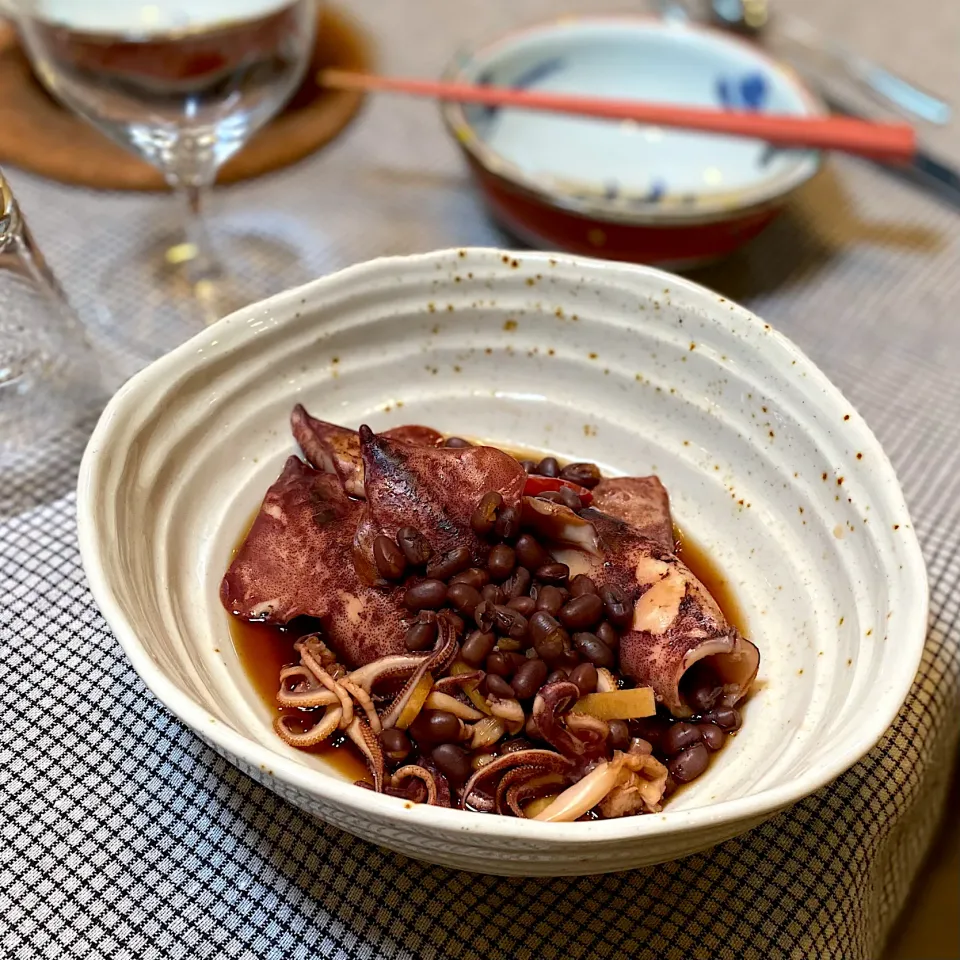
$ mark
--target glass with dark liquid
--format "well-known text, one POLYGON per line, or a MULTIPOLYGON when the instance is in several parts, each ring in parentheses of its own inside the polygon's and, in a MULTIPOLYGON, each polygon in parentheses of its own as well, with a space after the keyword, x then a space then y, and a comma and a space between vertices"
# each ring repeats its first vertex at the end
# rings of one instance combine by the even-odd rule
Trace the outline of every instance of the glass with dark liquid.
MULTIPOLYGON (((142 262, 133 258, 109 270, 103 292, 112 330, 147 358, 161 354, 218 316, 276 289, 238 289, 235 278, 256 276, 243 259, 268 256, 267 250, 229 250, 236 237, 211 237, 202 219, 202 196, 215 179, 217 169, 284 105, 302 81, 314 44, 317 0, 153 0, 149 3, 119 0, 13 0, 20 33, 38 77, 53 95, 112 139, 158 168, 170 186, 181 194, 186 212, 185 237, 155 245, 142 262), (141 322, 128 315, 132 295, 143 305, 141 322)), ((260 274, 284 280, 283 270, 261 268, 260 274)), ((280 258, 287 265, 292 251, 285 247, 280 258)))

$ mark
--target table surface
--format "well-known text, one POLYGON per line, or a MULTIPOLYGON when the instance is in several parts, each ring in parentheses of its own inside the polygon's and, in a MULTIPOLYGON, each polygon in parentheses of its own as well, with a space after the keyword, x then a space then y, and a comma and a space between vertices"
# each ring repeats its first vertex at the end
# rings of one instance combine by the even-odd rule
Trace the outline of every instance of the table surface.
MULTIPOLYGON (((910 888, 941 815, 960 728, 960 377, 960 333, 954 310, 960 283, 960 215, 866 163, 838 157, 794 198, 786 215, 744 252, 698 278, 754 309, 807 350, 865 415, 898 469, 930 570, 931 630, 917 683, 893 728, 868 758, 823 790, 761 827, 700 856, 624 875, 533 881, 478 877, 413 863, 312 821, 218 758, 149 695, 126 661, 85 587, 75 541, 73 484, 80 439, 58 451, 42 484, 18 491, 0 477, 0 499, 10 514, 0 525, 0 951, 10 957, 398 957, 875 958, 910 888)), ((297 246, 315 275, 371 256, 502 242, 470 190, 459 158, 429 104, 378 99, 337 143, 295 169, 219 193, 219 216, 266 230, 297 246)), ((174 211, 164 197, 94 193, 54 185, 12 170, 10 178, 39 241, 76 300, 87 313, 99 275, 174 211)), ((894 0, 791 0, 782 3, 859 50, 949 96, 957 90, 960 6, 940 0, 913 0, 908 11, 894 0)), ((547 0, 378 2, 354 0, 349 7, 375 33, 384 70, 435 75, 458 44, 561 11, 547 0)), ((928 134, 933 147, 960 164, 960 122, 928 134)), ((562 12, 593 7, 589 0, 565 0, 562 12)), ((607 9, 635 10, 637 4, 609 3, 607 9)))

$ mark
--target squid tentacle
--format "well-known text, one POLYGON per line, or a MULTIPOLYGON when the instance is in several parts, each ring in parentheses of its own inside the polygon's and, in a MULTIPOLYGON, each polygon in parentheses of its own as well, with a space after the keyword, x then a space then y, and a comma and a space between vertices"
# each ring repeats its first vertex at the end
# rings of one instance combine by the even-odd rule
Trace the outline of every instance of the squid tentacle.
MULTIPOLYGON (((489 778, 498 778, 514 767, 533 767, 542 772, 568 772, 573 764, 567 758, 551 750, 533 748, 525 750, 519 750, 505 754, 475 771, 467 781, 462 791, 460 803, 461 809, 465 808, 471 795, 482 782, 489 778)), ((472 801, 470 805, 477 806, 472 801)))

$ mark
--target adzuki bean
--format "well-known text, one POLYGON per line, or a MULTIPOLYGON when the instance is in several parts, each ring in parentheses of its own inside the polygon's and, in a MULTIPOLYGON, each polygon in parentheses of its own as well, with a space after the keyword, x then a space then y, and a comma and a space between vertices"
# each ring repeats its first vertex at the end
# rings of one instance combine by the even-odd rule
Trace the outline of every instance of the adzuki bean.
POLYGON ((558 492, 560 497, 560 502, 571 510, 577 512, 583 508, 583 505, 578 494, 568 487, 561 487, 558 492))
POLYGON ((515 696, 520 699, 527 699, 533 696, 546 680, 548 667, 541 659, 530 659, 518 669, 511 682, 515 696))
POLYGON ((487 601, 494 605, 501 604, 506 600, 502 588, 494 584, 488 584, 481 589, 481 595, 484 601, 487 601))
POLYGON ((594 631, 600 640, 604 642, 612 651, 616 651, 619 647, 619 635, 609 622, 604 621, 594 631))
POLYGON ((446 439, 443 446, 450 448, 465 448, 474 446, 473 444, 462 438, 454 436, 446 439))
POLYGON ((413 652, 423 651, 433 646, 437 636, 438 628, 435 620, 423 622, 415 622, 407 631, 405 638, 405 644, 407 649, 413 652))
POLYGON ((693 687, 684 698, 695 713, 700 714, 708 712, 715 706, 723 691, 722 685, 707 685, 693 687))
POLYGON ((469 665, 473 667, 479 667, 492 652, 496 642, 496 638, 492 633, 474 630, 468 636, 463 643, 460 652, 461 658, 469 665))
POLYGON ((521 466, 525 471, 528 474, 535 472, 537 464, 536 461, 529 459, 525 459, 520 461, 519 461, 521 466))
POLYGON ((568 678, 568 674, 566 670, 560 669, 551 672, 547 677, 544 684, 549 684, 566 680, 568 678))
POLYGON ((701 735, 701 739, 711 751, 718 751, 724 744, 726 739, 726 735, 719 727, 712 723, 702 723, 697 726, 701 735))
POLYGON ((602 478, 601 472, 595 464, 587 462, 576 462, 566 465, 560 472, 560 478, 570 481, 586 488, 591 489, 597 485, 602 478))
POLYGON ((499 633, 517 640, 525 638, 528 633, 528 621, 521 613, 509 607, 501 605, 495 608, 495 615, 494 624, 499 633))
POLYGON ((512 574, 516 565, 516 554, 515 549, 506 544, 498 544, 491 549, 487 562, 487 570, 491 579, 495 581, 503 581, 512 574))
POLYGON ((573 635, 573 641, 577 651, 590 661, 594 666, 608 668, 614 666, 615 660, 612 652, 595 634, 588 632, 579 632, 573 635))
POLYGON ((622 589, 615 585, 606 585, 600 590, 600 595, 604 603, 608 618, 614 627, 621 629, 628 627, 631 623, 633 614, 632 607, 628 602, 626 595, 622 589))
POLYGON ((398 544, 409 564, 414 567, 421 566, 429 561, 433 554, 432 547, 420 531, 413 527, 407 526, 398 530, 397 539, 398 544))
POLYGON ((513 671, 513 666, 512 662, 505 653, 495 651, 488 656, 486 660, 486 670, 488 674, 504 677, 508 677, 512 675, 513 671))
POLYGON ((508 601, 506 605, 528 618, 536 611, 536 603, 530 596, 521 596, 508 601))
POLYGON ((608 743, 612 749, 626 750, 629 745, 629 731, 627 723, 622 720, 612 720, 608 722, 608 743))
POLYGON ((534 644, 538 656, 554 668, 575 666, 579 661, 575 654, 575 659, 572 663, 568 658, 570 651, 566 644, 562 632, 551 636, 534 644))
POLYGON ((540 587, 536 601, 536 610, 545 612, 555 617, 557 615, 564 604, 564 599, 560 590, 556 587, 552 585, 545 585, 540 587))
POLYGON ((536 469, 536 473, 541 476, 552 478, 557 478, 560 474, 560 467, 556 458, 552 457, 545 457, 539 463, 536 469))
POLYGON ((511 506, 505 508, 500 511, 495 524, 495 532, 498 537, 505 541, 511 541, 515 539, 519 531, 520 514, 517 508, 511 506))
POLYGON ((516 555, 520 564, 529 569, 535 569, 552 561, 548 552, 529 534, 524 533, 517 539, 515 547, 516 555))
POLYGON ((588 594, 596 595, 598 592, 596 585, 592 579, 587 574, 579 574, 571 579, 568 588, 572 597, 577 597, 588 594))
POLYGON ((409 733, 421 747, 428 744, 451 743, 456 742, 459 738, 461 726, 459 719, 453 714, 446 711, 425 709, 420 712, 409 727, 409 733))
POLYGON ((384 755, 391 761, 398 764, 407 758, 413 749, 409 738, 404 731, 394 728, 381 730, 380 740, 384 755))
POLYGON ((514 571, 501 585, 504 595, 509 600, 520 596, 527 595, 529 590, 532 578, 528 569, 522 566, 515 569, 514 571))
POLYGON ((673 756, 701 740, 701 732, 696 725, 681 721, 671 725, 663 735, 661 739, 661 748, 667 756, 673 756))
POLYGON ((539 657, 552 666, 556 668, 568 647, 569 639, 567 634, 555 619, 542 611, 534 614, 530 622, 530 628, 535 650, 539 657))
POLYGON ((431 756, 435 764, 446 777, 454 784, 461 784, 473 773, 469 755, 460 747, 454 744, 443 744, 433 749, 431 756))
POLYGON ((483 600, 476 608, 474 612, 474 620, 478 628, 482 631, 487 632, 491 631, 494 622, 496 605, 487 600, 483 600))
POLYGON ((578 666, 581 662, 581 658, 576 649, 571 648, 567 648, 556 661, 552 665, 557 667, 565 668, 571 670, 578 666))
POLYGON ((373 555, 378 571, 383 578, 390 580, 398 580, 402 578, 407 568, 407 558, 395 541, 384 535, 380 535, 375 538, 373 545, 373 555))
POLYGON ((740 713, 736 708, 731 707, 721 706, 714 709, 703 716, 703 719, 714 723, 722 729, 728 732, 734 732, 740 729, 742 721, 740 713))
POLYGON ((404 595, 404 604, 413 611, 417 611, 429 609, 434 610, 438 609, 445 604, 447 596, 447 585, 438 579, 427 579, 407 589, 404 595))
POLYGON ((660 716, 653 716, 648 718, 630 721, 631 733, 649 742, 654 748, 658 748, 668 728, 668 722, 660 716))
POLYGON ((699 777, 706 769, 709 763, 709 754, 707 748, 701 743, 696 743, 691 746, 671 759, 668 765, 669 772, 675 780, 681 783, 687 783, 699 777))
POLYGON ((545 611, 541 610, 535 613, 529 620, 529 627, 532 638, 535 643, 545 639, 549 636, 556 633, 560 628, 560 624, 555 618, 545 611))
POLYGON ((566 564, 558 562, 553 562, 543 565, 536 569, 534 576, 538 580, 544 583, 556 586, 561 586, 565 584, 569 575, 569 568, 566 564))
POLYGON ((505 678, 497 674, 489 673, 484 679, 482 685, 485 689, 486 693, 502 699, 512 699, 515 694, 512 686, 505 678))
POLYGON ((447 590, 447 597, 456 609, 467 616, 472 616, 481 601, 481 597, 479 591, 468 583, 452 583, 447 590))
POLYGON ((604 603, 597 594, 585 594, 572 597, 561 609, 558 615, 560 620, 569 630, 583 630, 595 626, 602 618, 604 611, 604 603))
POLYGON ((515 672, 525 665, 528 659, 525 655, 517 652, 510 652, 506 654, 514 672, 515 672))
POLYGON ((453 576, 467 569, 471 564, 471 557, 470 550, 466 547, 457 547, 440 556, 434 558, 427 564, 426 573, 428 578, 440 580, 448 580, 453 576))
POLYGON ((471 567, 451 578, 450 585, 457 583, 465 583, 473 587, 479 591, 485 586, 489 584, 489 576, 485 570, 475 567, 471 567))
POLYGON ((582 696, 595 692, 597 688, 598 676, 596 668, 590 663, 582 663, 571 671, 569 675, 569 680, 577 686, 582 696))
POLYGON ((681 693, 689 706, 698 714, 703 714, 711 710, 716 704, 723 692, 723 686, 708 661, 698 661, 684 675, 681 682, 681 693))
POLYGON ((471 527, 477 535, 485 536, 494 530, 499 510, 503 503, 503 496, 498 491, 490 491, 481 498, 471 517, 471 527))

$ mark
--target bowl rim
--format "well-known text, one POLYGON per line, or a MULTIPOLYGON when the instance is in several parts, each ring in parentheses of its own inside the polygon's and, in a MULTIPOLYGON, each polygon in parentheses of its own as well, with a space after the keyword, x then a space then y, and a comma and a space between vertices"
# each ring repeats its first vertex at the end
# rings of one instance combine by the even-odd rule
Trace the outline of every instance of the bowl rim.
MULTIPOLYGON (((104 466, 115 454, 110 442, 119 425, 135 418, 144 407, 140 398, 157 383, 176 385, 178 372, 203 360, 197 346, 207 346, 212 331, 225 354, 238 342, 256 336, 256 328, 248 322, 268 309, 279 325, 346 284, 376 289, 376 279, 422 268, 432 272, 438 260, 460 263, 465 255, 500 260, 512 252, 494 248, 450 248, 421 254, 377 258, 344 269, 250 305, 222 319, 137 373, 110 399, 84 451, 77 484, 77 524, 80 553, 89 588, 101 612, 139 676, 158 700, 211 746, 257 780, 264 773, 325 801, 398 826, 537 843, 545 849, 597 842, 631 841, 711 828, 724 823, 759 822, 829 783, 864 757, 888 730, 910 691, 922 657, 927 631, 928 597, 927 572, 912 523, 901 524, 903 560, 899 573, 912 608, 907 611, 898 646, 912 650, 912 670, 904 672, 882 700, 874 703, 873 721, 801 776, 753 794, 685 810, 611 820, 554 824, 500 816, 485 817, 457 809, 406 804, 400 799, 360 788, 300 763, 230 728, 175 685, 160 669, 138 637, 136 626, 124 613, 112 587, 99 543, 97 519, 104 466)), ((726 305, 739 311, 740 318, 775 338, 809 379, 851 415, 852 425, 863 431, 862 446, 884 477, 885 504, 905 519, 909 516, 893 466, 866 422, 819 368, 791 341, 748 310, 727 300, 726 305)), ((652 267, 542 251, 523 251, 524 259, 546 265, 552 260, 594 275, 608 271, 642 273, 693 293, 714 296, 705 286, 652 267)))
MULTIPOLYGON (((546 205, 599 221, 639 226, 697 226, 737 219, 781 206, 787 196, 816 174, 822 165, 823 156, 820 151, 805 151, 792 168, 755 186, 729 191, 702 194, 703 199, 690 206, 669 205, 641 200, 631 194, 628 207, 621 198, 605 197, 602 183, 596 183, 590 196, 562 189, 558 183, 549 184, 527 173, 518 165, 502 156, 482 139, 468 121, 462 104, 449 101, 439 104, 445 127, 464 153, 488 173, 507 183, 515 190, 546 205)), ((481 64, 504 46, 520 38, 548 33, 575 25, 624 25, 645 27, 657 32, 685 32, 699 35, 727 47, 748 51, 791 86, 808 108, 808 115, 824 115, 828 112, 822 102, 791 68, 771 57, 749 41, 712 27, 687 22, 677 23, 642 14, 586 14, 556 18, 511 31, 481 46, 462 49, 444 69, 442 79, 449 82, 462 80, 462 67, 468 60, 481 64)))

